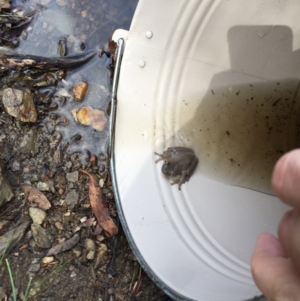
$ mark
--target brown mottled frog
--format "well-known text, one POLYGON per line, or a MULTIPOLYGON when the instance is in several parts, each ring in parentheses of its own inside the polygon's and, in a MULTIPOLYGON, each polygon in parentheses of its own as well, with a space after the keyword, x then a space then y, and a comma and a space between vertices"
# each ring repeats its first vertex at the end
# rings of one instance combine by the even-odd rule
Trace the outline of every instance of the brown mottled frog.
POLYGON ((163 154, 159 154, 155 152, 155 156, 156 155, 160 157, 154 162, 156 163, 162 160, 164 160, 162 167, 162 173, 172 179, 171 185, 178 184, 179 191, 181 189, 181 185, 188 181, 196 168, 199 160, 192 149, 185 147, 169 147, 163 154))

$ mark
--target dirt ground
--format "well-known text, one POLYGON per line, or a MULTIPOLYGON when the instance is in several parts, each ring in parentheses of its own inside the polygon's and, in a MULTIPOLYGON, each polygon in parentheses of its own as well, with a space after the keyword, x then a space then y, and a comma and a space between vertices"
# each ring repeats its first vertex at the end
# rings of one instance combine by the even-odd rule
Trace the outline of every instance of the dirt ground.
MULTIPOLYGON (((138 0, 94 0, 27 0, 11 2, 13 7, 19 7, 26 12, 36 11, 32 22, 24 29, 19 39, 19 46, 14 51, 38 56, 55 57, 59 55, 72 55, 91 50, 97 51, 97 55, 82 67, 71 71, 51 85, 38 89, 45 78, 34 81, 35 88, 27 87, 33 98, 37 113, 37 119, 33 122, 24 122, 8 113, 8 104, 0 101, 0 194, 14 193, 0 203, 0 283, 0 300, 36 300, 43 301, 58 300, 98 301, 148 300, 165 301, 170 300, 147 276, 140 267, 130 248, 120 225, 118 234, 110 238, 96 228, 96 221, 89 202, 89 178, 78 170, 82 168, 95 176, 106 198, 109 214, 118 226, 118 214, 115 207, 107 161, 108 121, 109 100, 111 85, 111 59, 105 54, 99 55, 100 45, 104 46, 104 51, 108 54, 108 40, 115 29, 119 28, 128 29, 138 0), (101 128, 75 120, 74 113, 79 111, 84 106, 97 110, 101 116, 101 128), (74 100, 73 89, 80 82, 88 83, 88 91, 82 101, 74 100), (41 207, 39 203, 44 196, 52 206, 46 209, 41 207), (64 246, 58 251, 49 252, 51 248, 60 244, 64 246), (9 264, 14 285, 11 284, 7 264, 9 264), (28 189, 35 195, 30 199, 28 189)), ((10 88, 16 85, 1 81, 1 95, 10 88)))

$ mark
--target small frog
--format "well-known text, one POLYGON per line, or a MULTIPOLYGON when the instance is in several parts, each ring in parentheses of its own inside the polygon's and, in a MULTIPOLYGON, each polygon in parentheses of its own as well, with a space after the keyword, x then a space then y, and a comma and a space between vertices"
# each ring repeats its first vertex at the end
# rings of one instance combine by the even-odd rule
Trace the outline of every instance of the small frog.
POLYGON ((159 154, 155 152, 155 155, 161 157, 154 162, 156 163, 162 160, 165 160, 162 166, 162 173, 167 176, 172 178, 171 185, 178 184, 179 191, 181 189, 181 185, 189 180, 194 171, 195 170, 199 160, 195 155, 194 151, 192 149, 185 147, 169 147, 163 154, 159 154))

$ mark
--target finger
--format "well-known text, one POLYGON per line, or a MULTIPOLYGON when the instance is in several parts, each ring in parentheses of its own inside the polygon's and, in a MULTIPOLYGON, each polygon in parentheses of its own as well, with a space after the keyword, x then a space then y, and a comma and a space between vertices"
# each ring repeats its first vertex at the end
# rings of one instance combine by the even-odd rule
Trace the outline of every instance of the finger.
POLYGON ((273 301, 277 300, 284 301, 300 300, 300 278, 290 261, 286 258, 286 254, 277 238, 267 233, 263 233, 258 238, 251 262, 251 269, 254 280, 259 289, 262 291, 269 301, 273 301))
MULTIPOLYGON (((300 230, 300 211, 297 209, 293 209, 285 214, 279 226, 278 231, 279 239, 284 249, 299 272, 300 272, 300 234, 299 236, 300 230)), ((300 287, 300 282, 299 285, 300 287)))
POLYGON ((272 185, 275 192, 284 202, 292 206, 300 209, 300 149, 289 152, 282 157, 280 159, 275 166, 272 177, 272 185))

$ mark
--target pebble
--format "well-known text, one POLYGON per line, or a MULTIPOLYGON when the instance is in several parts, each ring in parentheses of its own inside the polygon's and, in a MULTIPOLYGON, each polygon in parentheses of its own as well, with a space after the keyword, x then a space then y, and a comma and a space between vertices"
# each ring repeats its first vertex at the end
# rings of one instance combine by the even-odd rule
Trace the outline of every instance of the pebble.
POLYGON ((89 260, 94 260, 95 256, 95 254, 96 252, 92 250, 90 250, 87 255, 86 258, 89 260))
POLYGON ((52 244, 50 239, 45 229, 42 228, 39 224, 35 223, 34 222, 31 226, 31 229, 34 240, 37 246, 41 248, 50 248, 52 244))
POLYGON ((96 247, 96 245, 93 239, 87 238, 85 241, 85 248, 89 251, 95 251, 96 247))
POLYGON ((72 251, 75 255, 76 257, 80 257, 81 253, 81 251, 76 249, 72 249, 72 251))
POLYGON ((32 263, 29 267, 28 272, 34 273, 39 271, 40 269, 40 263, 32 263))
POLYGON ((101 243, 98 248, 97 253, 96 263, 95 266, 98 266, 101 262, 107 251, 108 250, 106 245, 102 243, 101 243))
POLYGON ((31 177, 30 181, 33 182, 37 182, 38 180, 38 176, 35 174, 34 173, 31 177))
POLYGON ((72 113, 75 120, 76 121, 84 125, 88 125, 99 131, 103 131, 104 128, 107 122, 107 119, 104 112, 100 110, 91 108, 92 107, 83 107, 78 110, 75 109, 71 110, 72 113))
POLYGON ((34 223, 41 225, 45 219, 46 217, 46 212, 38 208, 30 207, 29 210, 29 214, 34 223))
POLYGON ((99 181, 99 186, 102 188, 104 185, 104 180, 101 178, 99 181))
POLYGON ((66 177, 69 182, 78 182, 79 172, 77 171, 73 171, 75 172, 68 173, 67 172, 66 177))
POLYGON ((79 101, 83 101, 84 98, 88 89, 88 84, 84 82, 80 82, 74 87, 73 92, 73 93, 75 100, 79 101))
POLYGON ((33 128, 24 136, 22 141, 20 145, 20 152, 22 153, 26 153, 34 151, 36 149, 37 139, 37 129, 35 128, 33 128))
POLYGON ((14 171, 15 172, 20 170, 20 163, 18 161, 14 161, 12 165, 12 171, 14 171))
POLYGON ((62 195, 64 193, 64 189, 61 188, 60 187, 58 191, 59 195, 62 195))
POLYGON ((23 122, 29 122, 34 123, 37 119, 37 111, 35 107, 31 93, 17 89, 11 88, 7 88, 3 90, 3 94, 2 99, 6 112, 10 115, 23 122))
POLYGON ((60 188, 65 189, 66 185, 67 185, 67 181, 65 177, 61 175, 59 175, 58 177, 57 175, 56 181, 56 185, 60 188))
POLYGON ((56 223, 55 221, 55 226, 57 229, 62 231, 63 230, 64 230, 63 224, 61 222, 57 221, 56 223))
POLYGON ((50 256, 42 258, 41 262, 44 264, 48 264, 54 261, 54 257, 53 256, 50 256))
POLYGON ((67 161, 65 165, 67 168, 71 168, 72 166, 72 162, 68 161, 68 163, 67 161))
POLYGON ((48 183, 42 182, 38 182, 37 185, 37 189, 41 191, 49 191, 50 189, 48 183))
POLYGON ((78 195, 76 191, 74 190, 72 190, 66 195, 65 200, 65 201, 68 207, 69 210, 73 209, 76 204, 77 204, 79 196, 78 195))

